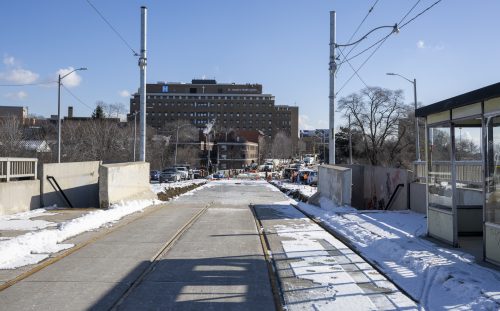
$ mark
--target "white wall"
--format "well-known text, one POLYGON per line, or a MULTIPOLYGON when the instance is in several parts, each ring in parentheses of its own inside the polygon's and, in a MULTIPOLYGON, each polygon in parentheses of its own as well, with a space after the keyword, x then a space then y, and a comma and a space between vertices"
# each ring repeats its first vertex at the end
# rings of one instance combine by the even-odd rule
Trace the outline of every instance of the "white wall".
POLYGON ((7 215, 32 210, 40 207, 40 180, 27 180, 25 181, 20 181, 4 182, 0 183, 0 215, 7 215))
POLYGON ((99 166, 99 203, 100 207, 105 208, 114 203, 118 203, 123 200, 136 199, 149 199, 156 198, 156 195, 150 189, 149 177, 150 165, 146 162, 128 162, 130 163, 107 164, 99 166))
POLYGON ((98 182, 100 161, 89 161, 87 162, 71 162, 43 164, 38 171, 41 184, 42 202, 42 206, 51 206, 56 205, 60 207, 67 207, 69 206, 61 194, 57 192, 55 186, 47 178, 47 176, 53 176, 68 198, 74 207, 98 207, 98 202, 99 187, 98 182))
POLYGON ((351 197, 352 173, 350 168, 330 165, 321 165, 318 169, 318 190, 321 196, 323 196, 332 200, 337 204, 342 205, 351 205, 351 197))

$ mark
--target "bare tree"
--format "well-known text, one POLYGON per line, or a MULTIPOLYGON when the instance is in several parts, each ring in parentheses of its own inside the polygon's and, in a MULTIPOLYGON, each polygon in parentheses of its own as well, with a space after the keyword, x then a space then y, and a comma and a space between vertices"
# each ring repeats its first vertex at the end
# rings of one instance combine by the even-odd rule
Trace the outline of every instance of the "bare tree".
POLYGON ((406 127, 399 127, 400 120, 406 117, 406 106, 403 101, 403 94, 401 90, 394 91, 377 87, 369 87, 340 99, 338 107, 343 112, 345 116, 350 115, 352 120, 351 127, 362 133, 362 138, 363 152, 371 165, 378 165, 384 162, 390 161, 401 148, 402 139, 405 135, 406 127))
POLYGON ((22 156, 22 150, 21 145, 23 138, 23 134, 22 125, 20 121, 17 117, 13 116, 8 116, 10 117, 0 118, 0 156, 22 156))
POLYGON ((65 162, 72 161, 86 161, 99 160, 107 163, 124 162, 128 160, 132 151, 130 147, 130 129, 121 126, 116 122, 111 122, 104 119, 97 119, 88 121, 67 121, 63 123, 62 155, 65 162))
POLYGON ((292 142, 290 137, 284 132, 279 132, 275 135, 271 148, 271 154, 273 158, 279 159, 283 159, 288 158, 292 156, 292 142))

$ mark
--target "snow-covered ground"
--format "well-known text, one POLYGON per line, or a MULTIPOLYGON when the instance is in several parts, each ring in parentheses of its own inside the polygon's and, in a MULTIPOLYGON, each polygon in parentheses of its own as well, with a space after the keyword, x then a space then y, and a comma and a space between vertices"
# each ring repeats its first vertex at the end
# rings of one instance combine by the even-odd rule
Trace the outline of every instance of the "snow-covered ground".
POLYGON ((300 209, 320 219, 351 242, 365 258, 378 267, 394 282, 407 292, 427 310, 500 310, 500 272, 477 264, 472 256, 461 251, 442 247, 424 238, 426 231, 426 220, 424 215, 408 211, 360 211, 350 207, 338 207, 329 200, 320 198, 321 208, 303 203, 298 203, 300 209))

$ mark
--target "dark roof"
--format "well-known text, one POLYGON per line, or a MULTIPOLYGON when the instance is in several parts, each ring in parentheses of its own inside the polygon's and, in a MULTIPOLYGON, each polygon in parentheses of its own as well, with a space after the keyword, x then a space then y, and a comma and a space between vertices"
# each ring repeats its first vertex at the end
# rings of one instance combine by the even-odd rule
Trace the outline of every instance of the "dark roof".
POLYGON ((214 79, 192 79, 192 84, 217 84, 216 80, 214 79))
POLYGON ((428 105, 417 109, 416 114, 417 117, 425 117, 432 114, 464 106, 497 97, 500 97, 500 82, 495 84, 494 84, 459 95, 451 98, 428 105))

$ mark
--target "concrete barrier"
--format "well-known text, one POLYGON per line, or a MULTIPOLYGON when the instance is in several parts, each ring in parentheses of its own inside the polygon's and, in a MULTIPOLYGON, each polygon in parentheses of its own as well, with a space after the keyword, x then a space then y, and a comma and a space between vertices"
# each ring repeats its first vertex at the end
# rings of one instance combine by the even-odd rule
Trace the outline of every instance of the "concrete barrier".
POLYGON ((332 200, 337 204, 342 205, 351 205, 351 191, 352 177, 350 168, 328 165, 320 165, 318 171, 318 190, 322 196, 332 200))
POLYGON ((427 188, 426 184, 422 183, 417 183, 413 182, 415 183, 410 183, 410 208, 412 211, 424 214, 428 213, 427 212, 427 203, 426 199, 427 195, 427 188))
POLYGON ((58 163, 42 164, 38 172, 40 181, 42 198, 42 206, 51 206, 56 205, 60 207, 68 207, 69 205, 61 194, 58 192, 55 184, 52 180, 48 180, 46 176, 53 176, 70 201, 73 207, 98 207, 99 186, 98 183, 100 161, 89 161, 87 162, 76 162, 58 163))
POLYGON ((0 183, 0 215, 7 215, 32 210, 40 207, 40 180, 27 180, 25 181, 13 181, 6 183, 0 183))
POLYGON ((124 200, 139 199, 151 199, 156 198, 156 195, 151 191, 149 181, 149 163, 145 162, 131 162, 129 163, 124 163, 100 165, 99 170, 99 206, 102 208, 106 208, 113 204, 124 200))

